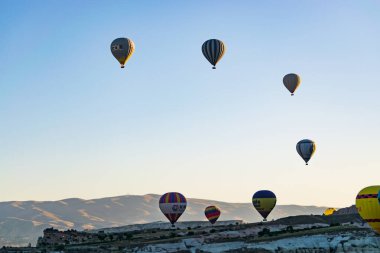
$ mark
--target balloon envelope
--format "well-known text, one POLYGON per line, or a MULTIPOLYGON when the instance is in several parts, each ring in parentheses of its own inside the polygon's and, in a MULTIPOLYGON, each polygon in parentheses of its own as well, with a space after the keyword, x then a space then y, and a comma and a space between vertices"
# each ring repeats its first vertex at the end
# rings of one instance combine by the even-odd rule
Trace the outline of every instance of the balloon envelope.
POLYGON ((375 186, 370 186, 363 189, 359 192, 356 198, 356 207, 359 213, 363 220, 367 222, 371 228, 380 234, 380 207, 378 199, 378 195, 380 190, 380 185, 375 186))
POLYGON ((116 59, 117 59, 121 66, 121 68, 124 68, 125 63, 126 63, 133 53, 135 49, 135 46, 133 41, 127 38, 116 38, 111 44, 110 49, 111 47, 111 52, 116 59))
POLYGON ((213 65, 213 69, 215 69, 215 66, 220 60, 223 56, 225 52, 226 49, 224 43, 221 41, 217 39, 212 39, 205 41, 202 46, 202 52, 206 59, 213 65))
POLYGON ((171 223, 172 224, 174 224, 183 213, 185 210, 187 205, 187 201, 185 197, 180 193, 174 192, 170 192, 163 195, 162 195, 159 201, 159 207, 162 212, 168 219, 171 223))
POLYGON ((285 75, 283 79, 283 83, 287 89, 288 89, 292 96, 294 93, 299 86, 301 82, 301 78, 296 74, 293 73, 285 75))
POLYGON ((304 139, 304 140, 299 141, 296 146, 296 149, 298 153, 301 157, 306 163, 306 165, 308 165, 308 161, 310 160, 314 153, 316 149, 316 145, 314 141, 308 139, 304 139))
POLYGON ((266 219, 275 206, 277 201, 276 196, 274 193, 268 190, 262 190, 255 193, 252 198, 252 202, 255 208, 260 214, 264 219, 265 222, 267 220, 266 219))
POLYGON ((326 216, 332 215, 335 211, 338 211, 334 208, 328 208, 324 211, 323 215, 326 216))
POLYGON ((221 212, 220 213, 220 209, 215 206, 207 206, 205 210, 205 215, 207 219, 208 219, 211 224, 214 224, 220 216, 221 212))

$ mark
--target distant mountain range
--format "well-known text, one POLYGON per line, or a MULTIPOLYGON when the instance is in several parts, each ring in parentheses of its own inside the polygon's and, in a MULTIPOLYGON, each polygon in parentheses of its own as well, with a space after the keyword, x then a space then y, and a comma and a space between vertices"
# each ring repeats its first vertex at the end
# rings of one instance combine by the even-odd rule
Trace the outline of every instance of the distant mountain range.
MULTIPOLYGON (((0 246, 7 245, 25 245, 29 243, 35 244, 38 237, 42 235, 43 228, 53 227, 64 230, 69 229, 73 229, 80 230, 122 226, 130 224, 145 223, 160 221, 166 221, 166 219, 160 211, 158 205, 159 195, 151 194, 141 196, 129 195, 88 200, 74 198, 57 201, 26 201, 0 202, 0 246)), ((196 199, 189 198, 186 211, 180 219, 182 221, 205 220, 204 213, 205 207, 209 205, 216 205, 223 211, 220 220, 242 220, 246 222, 256 222, 262 219, 253 207, 251 203, 229 203, 210 200, 196 199)), ((276 219, 289 216, 317 214, 322 214, 327 207, 289 205, 277 205, 271 214, 268 219, 276 219)))

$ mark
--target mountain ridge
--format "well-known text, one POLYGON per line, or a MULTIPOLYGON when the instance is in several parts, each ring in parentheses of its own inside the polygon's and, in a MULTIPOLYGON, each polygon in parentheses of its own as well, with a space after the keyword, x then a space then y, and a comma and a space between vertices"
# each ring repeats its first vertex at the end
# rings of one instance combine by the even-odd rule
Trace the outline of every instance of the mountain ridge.
MULTIPOLYGON (((160 195, 151 193, 143 195, 124 195, 91 199, 69 198, 53 201, 12 201, 0 202, 0 245, 25 245, 30 242, 34 244, 45 228, 52 227, 63 230, 72 229, 81 230, 123 226, 133 224, 149 223, 159 221, 166 221, 165 217, 159 210, 158 202, 160 195)), ((185 213, 181 216, 180 221, 192 221, 207 220, 204 216, 204 208, 209 205, 216 205, 223 211, 220 220, 242 220, 246 222, 256 222, 261 220, 261 218, 254 208, 251 203, 230 203, 221 201, 193 198, 188 198, 188 205, 185 213)), ((291 205, 277 205, 269 217, 269 219, 276 219, 288 216, 299 215, 322 214, 327 207, 291 205)))
MULTIPOLYGON (((0 204, 7 203, 15 203, 19 202, 24 203, 29 202, 42 203, 59 202, 63 201, 63 202, 71 200, 89 201, 96 200, 100 200, 112 198, 125 197, 141 197, 148 196, 159 197, 162 195, 153 193, 148 193, 146 194, 130 194, 118 195, 110 197, 84 198, 76 197, 66 198, 54 200, 30 200, 32 199, 26 200, 14 200, 0 201, 0 204)), ((186 198, 188 199, 204 201, 208 201, 224 203, 233 204, 252 204, 249 202, 231 202, 219 200, 213 200, 201 198, 193 197, 189 197, 191 198, 186 198)), ((288 204, 280 204, 280 206, 294 206, 315 207, 320 207, 327 208, 327 206, 310 205, 288 204)), ((346 208, 344 207, 340 208, 337 209, 339 209, 346 208)))

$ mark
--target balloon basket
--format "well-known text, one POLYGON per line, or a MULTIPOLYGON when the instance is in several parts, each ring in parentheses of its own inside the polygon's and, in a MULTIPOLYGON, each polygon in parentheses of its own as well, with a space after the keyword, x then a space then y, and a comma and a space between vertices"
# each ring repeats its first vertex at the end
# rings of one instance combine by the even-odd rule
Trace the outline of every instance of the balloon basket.
POLYGON ((216 69, 215 65, 214 67, 213 65, 212 69, 216 69))

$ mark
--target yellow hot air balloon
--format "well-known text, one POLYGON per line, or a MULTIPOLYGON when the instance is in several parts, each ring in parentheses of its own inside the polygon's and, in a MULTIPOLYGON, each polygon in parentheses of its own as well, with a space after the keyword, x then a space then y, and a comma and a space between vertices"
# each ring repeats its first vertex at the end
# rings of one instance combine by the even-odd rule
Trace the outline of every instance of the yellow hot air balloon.
POLYGON ((359 192, 356 198, 356 207, 359 213, 363 220, 364 220, 368 223, 370 227, 380 234, 380 205, 378 200, 378 196, 380 189, 380 185, 375 186, 370 186, 363 189, 359 192))
POLYGON ((272 192, 268 190, 260 190, 253 195, 252 200, 254 207, 260 214, 264 219, 262 220, 266 222, 268 216, 274 208, 276 204, 277 200, 276 195, 272 192))
POLYGON ((337 212, 337 209, 333 208, 328 208, 324 211, 323 215, 326 216, 332 215, 336 210, 337 212))

